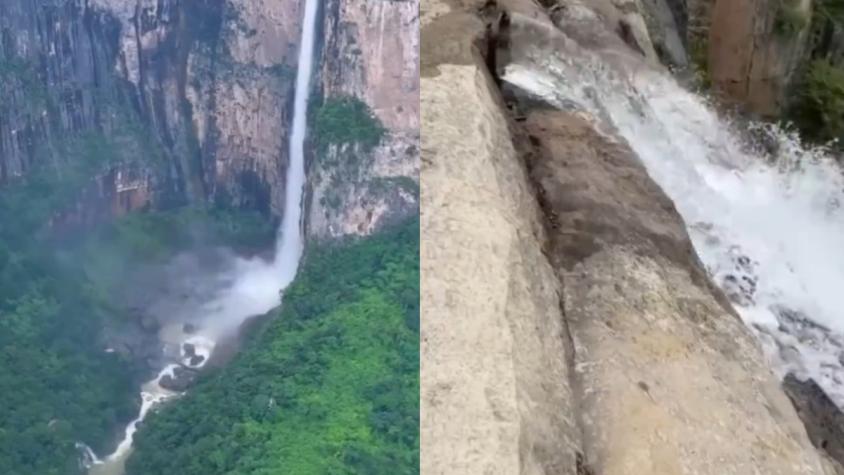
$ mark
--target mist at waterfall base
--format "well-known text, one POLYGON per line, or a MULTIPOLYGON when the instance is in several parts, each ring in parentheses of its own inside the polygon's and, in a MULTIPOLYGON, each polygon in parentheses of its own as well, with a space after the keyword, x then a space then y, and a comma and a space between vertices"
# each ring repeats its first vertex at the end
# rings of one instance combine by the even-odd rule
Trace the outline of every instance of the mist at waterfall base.
POLYGON ((164 377, 173 377, 177 368, 181 365, 198 370, 207 363, 219 341, 236 333, 248 318, 264 314, 281 304, 281 292, 294 280, 303 250, 302 223, 302 197, 305 179, 304 143, 307 131, 307 110, 314 50, 318 0, 306 0, 305 4, 294 99, 293 119, 289 143, 289 160, 285 185, 285 204, 273 259, 233 257, 223 271, 215 275, 200 277, 206 282, 198 283, 213 289, 209 300, 198 304, 183 303, 179 318, 161 329, 160 340, 179 349, 178 361, 169 364, 152 380, 144 384, 141 389, 142 404, 138 417, 127 426, 124 436, 114 452, 101 460, 85 444, 80 444, 85 463, 89 465, 91 475, 114 475, 123 473, 125 461, 131 450, 133 436, 139 425, 155 405, 178 394, 162 387, 160 383, 164 377), (200 360, 193 359, 187 353, 185 343, 189 343, 200 360), (184 322, 189 322, 198 329, 194 332, 186 332, 184 322))
POLYGON ((634 61, 619 61, 614 53, 587 51, 568 40, 571 50, 553 53, 537 49, 507 66, 502 78, 507 86, 562 109, 586 112, 605 123, 629 143, 651 175, 675 203, 686 224, 696 250, 715 283, 722 287, 747 325, 752 328, 779 377, 791 371, 801 378, 812 377, 840 407, 844 408, 844 209, 844 185, 841 168, 823 148, 804 147, 796 136, 771 125, 734 123, 719 116, 703 97, 683 89, 666 71, 640 66, 634 61), (749 137, 763 137, 764 147, 757 146, 749 137))

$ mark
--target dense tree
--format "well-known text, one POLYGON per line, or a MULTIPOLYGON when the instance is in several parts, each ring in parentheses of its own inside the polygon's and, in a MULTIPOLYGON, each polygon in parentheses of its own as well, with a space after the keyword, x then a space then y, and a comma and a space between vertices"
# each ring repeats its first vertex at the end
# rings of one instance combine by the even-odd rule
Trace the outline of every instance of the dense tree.
POLYGON ((418 220, 387 233, 339 246, 319 245, 309 250, 294 284, 287 290, 281 310, 272 314, 265 325, 252 335, 246 348, 224 369, 206 376, 187 396, 169 404, 150 417, 136 438, 136 450, 128 462, 129 475, 200 475, 339 474, 397 475, 418 473, 418 333, 419 323, 418 220))
POLYGON ((110 452, 125 424, 137 415, 137 378, 141 376, 132 363, 115 352, 106 352, 101 332, 104 327, 126 317, 115 297, 126 283, 127 272, 141 262, 166 259, 175 252, 195 246, 202 239, 229 245, 258 246, 273 241, 273 225, 255 214, 222 209, 190 209, 137 214, 78 233, 55 235, 44 224, 61 203, 56 201, 57 184, 36 175, 31 180, 6 186, 0 193, 0 265, 0 395, 0 473, 6 475, 74 475, 82 472, 77 441, 86 443, 99 453, 110 452))

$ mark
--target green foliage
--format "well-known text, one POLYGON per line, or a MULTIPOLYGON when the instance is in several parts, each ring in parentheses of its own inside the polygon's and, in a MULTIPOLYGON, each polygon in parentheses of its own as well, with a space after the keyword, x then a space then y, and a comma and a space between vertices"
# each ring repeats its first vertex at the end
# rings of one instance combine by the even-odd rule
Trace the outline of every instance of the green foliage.
POLYGON ((418 198, 420 195, 420 188, 418 183, 411 178, 406 176, 396 176, 394 177, 376 177, 370 180, 369 185, 370 190, 375 193, 387 193, 393 190, 400 189, 418 198))
POLYGON ((110 243, 118 247, 121 254, 145 261, 164 260, 170 257, 176 252, 199 246, 220 245, 239 248, 244 247, 252 248, 265 246, 273 241, 274 231, 273 224, 257 212, 215 208, 184 207, 165 211, 155 211, 131 214, 119 220, 101 227, 87 240, 101 252, 110 243))
POLYGON ((802 132, 803 136, 811 140, 824 142, 841 138, 844 134, 844 69, 833 65, 826 60, 814 60, 808 67, 801 81, 796 87, 797 97, 789 112, 788 116, 802 132))
POLYGON ((0 189, 0 222, 11 224, 0 226, 0 395, 0 473, 11 475, 74 475, 80 473, 76 441, 86 441, 97 453, 109 453, 121 428, 136 415, 136 369, 116 353, 106 353, 99 335, 104 326, 125 316, 114 296, 126 284, 128 272, 142 262, 165 259, 175 252, 200 243, 257 246, 273 241, 273 226, 257 214, 223 209, 183 209, 132 215, 112 223, 106 223, 84 235, 61 235, 57 241, 40 232, 52 214, 70 205, 95 169, 108 164, 115 152, 113 142, 99 135, 87 135, 71 141, 65 149, 69 153, 67 166, 35 170, 28 178, 0 189))
POLYGON ((829 20, 840 24, 844 24, 844 0, 820 0, 815 2, 815 8, 818 13, 829 20))
POLYGON ((82 439, 98 451, 105 451, 115 436, 114 430, 132 418, 136 410, 133 402, 135 393, 130 366, 114 353, 105 353, 97 343, 97 336, 107 315, 107 309, 99 304, 78 272, 60 265, 47 250, 40 250, 37 242, 23 246, 0 240, 0 383, 3 403, 0 407, 0 473, 12 475, 46 474, 71 475, 79 473, 79 454, 73 445, 82 439))
POLYGON ((313 132, 320 146, 332 145, 359 144, 367 150, 377 146, 383 138, 385 130, 378 119, 364 102, 354 97, 348 96, 342 96, 327 99, 316 111, 313 132))
POLYGON ((801 8, 801 4, 800 0, 780 0, 776 14, 774 25, 775 31, 784 36, 795 36, 805 29, 810 24, 810 13, 801 8))
POLYGON ((700 38, 696 38, 691 40, 689 49, 689 53, 692 67, 695 73, 699 87, 705 90, 712 88, 712 81, 708 61, 707 40, 700 38))
POLYGON ((189 394, 152 414, 136 437, 136 450, 127 463, 128 475, 205 475, 212 474, 263 475, 286 473, 301 475, 333 474, 406 475, 418 473, 419 310, 418 227, 417 219, 390 232, 341 246, 320 245, 309 250, 295 283, 287 290, 281 310, 253 335, 247 347, 226 368, 203 378, 189 394))
MULTIPOLYGON (((24 177, 5 184, 0 191, 0 284, 0 393, 5 401, 0 406, 0 473, 12 475, 46 474, 69 475, 80 473, 76 441, 84 441, 100 453, 110 450, 118 430, 136 414, 136 391, 133 367, 115 353, 106 353, 98 336, 105 322, 115 316, 103 296, 109 294, 87 278, 82 268, 68 265, 53 252, 54 245, 44 238, 46 225, 57 213, 72 207, 83 188, 91 184, 94 176, 118 161, 128 158, 156 156, 149 147, 140 154, 126 144, 127 136, 142 144, 136 122, 123 121, 120 129, 107 133, 95 130, 36 144, 33 166, 24 177)), ((31 105, 43 105, 48 95, 39 89, 40 82, 30 64, 10 59, 0 62, 0 81, 22 92, 31 105)))

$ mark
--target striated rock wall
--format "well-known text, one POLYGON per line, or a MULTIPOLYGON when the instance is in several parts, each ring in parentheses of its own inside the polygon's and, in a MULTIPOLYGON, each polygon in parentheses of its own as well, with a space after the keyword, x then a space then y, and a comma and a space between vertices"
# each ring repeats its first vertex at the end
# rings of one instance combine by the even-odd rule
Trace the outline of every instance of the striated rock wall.
POLYGON ((419 167, 419 2, 412 0, 327 0, 325 4, 323 62, 319 74, 323 98, 353 96, 365 102, 387 130, 385 137, 374 150, 365 150, 356 146, 330 147, 324 152, 327 156, 316 156, 308 173, 311 177, 309 195, 308 234, 318 238, 336 237, 352 234, 368 234, 385 225, 417 212, 419 201, 418 173, 419 167))
MULTIPOLYGON (((258 210, 277 217, 283 209, 287 145, 300 32, 301 0, 109 0, 38 2, 11 0, 0 11, 0 91, 7 97, 0 104, 0 185, 34 173, 56 174, 84 160, 88 150, 67 153, 91 135, 111 145, 100 163, 86 172, 91 183, 81 183, 78 201, 59 213, 54 222, 82 223, 101 216, 149 206, 167 206, 210 201, 258 210), (143 176, 143 184, 127 186, 116 177, 143 176)), ((367 103, 387 130, 384 141, 372 151, 354 147, 331 147, 326 160, 310 154, 308 233, 315 237, 329 237, 369 233, 418 210, 418 90, 418 2, 403 0, 326 1, 322 5, 324 41, 314 89, 321 97, 354 96, 367 103)))
POLYGON ((40 2, 9 0, 0 11, 0 88, 6 98, 0 105, 0 183, 8 183, 26 175, 71 167, 90 153, 69 153, 79 142, 95 136, 113 147, 89 175, 99 175, 100 188, 119 190, 110 198, 133 208, 218 200, 237 206, 256 207, 273 214, 282 210, 287 129, 299 34, 299 1, 190 0, 71 0, 40 2), (149 178, 146 193, 125 196, 128 189, 117 181, 107 185, 102 180, 138 172, 149 178))

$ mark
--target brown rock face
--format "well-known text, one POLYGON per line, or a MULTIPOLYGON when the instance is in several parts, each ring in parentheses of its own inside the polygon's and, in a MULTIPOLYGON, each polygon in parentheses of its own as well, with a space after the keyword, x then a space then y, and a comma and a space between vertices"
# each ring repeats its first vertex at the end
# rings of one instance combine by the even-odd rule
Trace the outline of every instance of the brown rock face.
MULTIPOLYGON (((11 0, 0 12, 0 25, 10 33, 3 38, 0 59, 5 71, 0 87, 8 99, 0 103, 0 184, 46 168, 71 167, 90 151, 83 148, 93 138, 111 146, 101 154, 102 168, 90 171, 107 201, 115 189, 115 211, 161 204, 199 203, 212 199, 278 214, 282 208, 289 96, 292 92, 299 33, 299 1, 198 0, 194 1, 108 0, 45 2, 11 0), (143 176, 144 184, 140 185, 131 176, 143 176)), ((89 200, 93 193, 84 192, 77 205, 92 211, 109 207, 89 200)))
POLYGON ((319 73, 324 97, 353 96, 366 103, 387 130, 381 143, 371 151, 355 146, 332 146, 316 157, 310 171, 310 208, 307 221, 309 235, 319 238, 330 238, 353 234, 364 235, 419 211, 419 31, 418 0, 329 0, 325 4, 323 63, 319 73))
MULTIPOLYGON (((765 117, 773 117, 779 113, 784 102, 786 89, 807 48, 808 32, 808 23, 798 31, 785 31, 777 25, 781 2, 777 0, 718 0, 713 8, 709 33, 708 62, 713 85, 729 99, 747 107, 750 111, 765 117)), ((808 21, 812 6, 811 0, 796 0, 795 5, 795 14, 804 16, 808 21)))
POLYGON ((517 155, 498 92, 475 45, 485 45, 483 23, 471 14, 453 11, 438 1, 426 1, 422 7, 423 25, 421 111, 422 122, 421 295, 421 472, 425 474, 575 475, 579 443, 565 353, 570 348, 562 322, 559 284, 542 252, 543 230, 539 210, 517 155))

